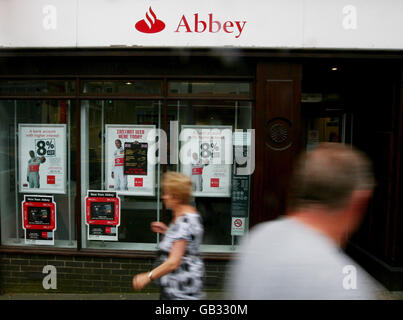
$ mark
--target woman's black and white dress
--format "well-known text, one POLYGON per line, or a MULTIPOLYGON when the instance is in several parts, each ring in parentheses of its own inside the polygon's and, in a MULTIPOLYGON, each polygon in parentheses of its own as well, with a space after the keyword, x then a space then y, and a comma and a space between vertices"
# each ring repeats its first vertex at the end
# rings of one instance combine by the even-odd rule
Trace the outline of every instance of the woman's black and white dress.
POLYGON ((204 264, 199 253, 199 247, 202 241, 203 233, 203 227, 199 214, 195 213, 188 213, 175 219, 175 222, 171 223, 166 231, 164 236, 159 245, 160 253, 160 262, 162 263, 167 259, 172 246, 175 241, 183 239, 187 241, 186 250, 179 267, 174 271, 160 278, 159 283, 161 287, 161 299, 179 300, 182 299, 202 299, 204 296, 202 292, 204 273, 204 264))

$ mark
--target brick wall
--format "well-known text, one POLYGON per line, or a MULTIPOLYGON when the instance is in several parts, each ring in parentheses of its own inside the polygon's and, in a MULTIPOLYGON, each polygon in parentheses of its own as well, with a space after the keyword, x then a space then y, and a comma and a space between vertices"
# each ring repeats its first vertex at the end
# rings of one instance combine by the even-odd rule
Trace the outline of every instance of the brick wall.
MULTIPOLYGON (((149 271, 155 259, 111 258, 90 257, 82 256, 41 255, 0 253, 0 293, 47 293, 51 292, 68 293, 133 293, 131 283, 134 274, 149 271), (43 268, 47 265, 52 265, 56 267, 57 273, 57 289, 43 289, 42 282, 47 273, 43 273, 43 268)), ((207 260, 205 264, 206 270, 205 291, 214 290, 222 290, 227 262, 223 261, 213 261, 207 260)), ((142 292, 156 292, 160 289, 154 285, 150 285, 142 292)))

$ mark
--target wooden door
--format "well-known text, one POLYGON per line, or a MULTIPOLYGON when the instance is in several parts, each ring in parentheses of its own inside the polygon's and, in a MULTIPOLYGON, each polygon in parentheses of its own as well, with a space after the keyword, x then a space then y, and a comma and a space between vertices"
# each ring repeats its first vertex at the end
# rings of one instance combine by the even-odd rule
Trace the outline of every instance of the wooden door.
POLYGON ((290 175, 292 168, 293 162, 300 149, 300 118, 301 76, 302 68, 300 64, 280 63, 258 63, 257 69, 255 127, 256 164, 253 179, 253 199, 251 207, 251 226, 263 221, 272 220, 284 213, 286 209, 286 201, 290 175))

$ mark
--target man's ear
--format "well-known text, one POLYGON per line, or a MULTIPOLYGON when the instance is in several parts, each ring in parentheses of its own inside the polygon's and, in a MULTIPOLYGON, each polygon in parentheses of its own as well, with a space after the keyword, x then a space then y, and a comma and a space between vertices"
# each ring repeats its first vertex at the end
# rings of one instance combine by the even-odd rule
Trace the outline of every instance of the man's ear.
POLYGON ((368 203, 372 195, 373 191, 371 190, 355 190, 352 195, 354 209, 357 211, 362 211, 362 213, 365 213, 366 209, 367 209, 368 203))

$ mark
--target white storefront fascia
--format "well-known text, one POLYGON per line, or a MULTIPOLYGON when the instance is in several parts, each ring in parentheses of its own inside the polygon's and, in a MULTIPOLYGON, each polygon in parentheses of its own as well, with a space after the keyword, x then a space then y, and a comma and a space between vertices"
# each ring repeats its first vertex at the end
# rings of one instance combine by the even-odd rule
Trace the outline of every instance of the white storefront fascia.
POLYGON ((59 0, 0 0, 0 48, 162 48, 278 48, 301 49, 307 48, 324 49, 360 49, 403 50, 403 1, 399 0, 205 0, 59 0))

